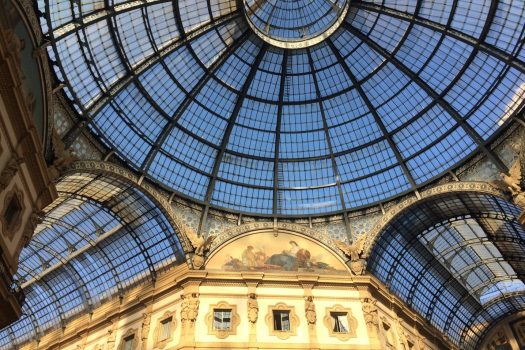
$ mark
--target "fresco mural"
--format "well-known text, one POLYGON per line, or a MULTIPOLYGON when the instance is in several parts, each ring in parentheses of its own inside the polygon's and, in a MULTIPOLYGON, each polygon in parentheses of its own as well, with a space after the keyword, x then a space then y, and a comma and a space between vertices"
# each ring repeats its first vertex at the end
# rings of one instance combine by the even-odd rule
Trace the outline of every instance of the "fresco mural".
POLYGON ((347 269, 342 262, 326 249, 307 239, 296 235, 285 233, 279 233, 276 237, 272 232, 247 235, 236 240, 222 248, 210 258, 206 266, 207 269, 218 269, 232 271, 291 271, 314 272, 347 273, 347 269))

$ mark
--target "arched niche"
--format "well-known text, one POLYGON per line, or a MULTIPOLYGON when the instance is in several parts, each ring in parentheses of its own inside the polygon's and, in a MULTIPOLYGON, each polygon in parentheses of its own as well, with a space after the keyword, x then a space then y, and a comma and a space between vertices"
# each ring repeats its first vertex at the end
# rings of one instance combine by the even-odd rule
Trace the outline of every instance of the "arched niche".
POLYGON ((333 250, 323 243, 310 236, 288 229, 277 229, 259 228, 246 231, 232 237, 215 248, 208 258, 205 266, 206 270, 219 270, 235 272, 248 271, 273 272, 284 272, 328 274, 349 274, 349 270, 343 259, 333 250))

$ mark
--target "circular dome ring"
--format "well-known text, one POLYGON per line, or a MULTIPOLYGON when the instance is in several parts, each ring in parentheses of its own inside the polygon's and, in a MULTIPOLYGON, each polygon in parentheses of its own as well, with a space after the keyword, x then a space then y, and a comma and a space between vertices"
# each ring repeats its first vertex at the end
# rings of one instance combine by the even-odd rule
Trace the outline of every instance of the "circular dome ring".
MULTIPOLYGON (((314 9, 317 13, 312 12, 315 16, 315 21, 287 27, 285 22, 280 21, 279 25, 270 23, 277 7, 278 0, 264 0, 254 1, 252 6, 248 5, 249 0, 243 0, 244 10, 248 25, 259 38, 274 46, 286 49, 301 49, 313 46, 323 41, 335 32, 345 19, 350 7, 350 0, 334 1, 328 0, 318 0, 317 2, 326 3, 331 9, 327 12, 319 13, 321 9, 318 7, 314 9), (331 13, 334 15, 331 21, 324 25, 321 24, 321 30, 317 30, 313 34, 307 35, 308 28, 313 28, 331 13), (257 13, 264 5, 268 3, 272 5, 272 9, 267 15, 268 18, 263 22, 257 13), (275 30, 287 33, 296 32, 301 35, 299 38, 289 37, 270 33, 271 28, 275 28, 275 30), (338 6, 338 2, 343 2, 341 7, 338 6), (264 28, 259 27, 264 23, 264 28), (254 10, 254 6, 258 7, 254 10), (253 20, 257 20, 258 24, 253 20)), ((303 7, 299 7, 292 10, 288 8, 288 12, 304 12, 304 7, 316 3, 316 1, 281 1, 281 3, 308 3, 303 7)), ((308 19, 307 16, 294 20, 290 15, 286 20, 293 24, 299 21, 308 19)), ((283 12, 282 7, 279 11, 283 12)), ((275 21, 279 22, 279 18, 275 21)))
MULTIPOLYGON (((273 28, 291 28, 285 37, 288 47, 307 45, 319 35, 328 36, 330 27, 340 18, 345 19, 330 37, 308 48, 286 49, 270 43, 249 26, 242 0, 178 1, 156 0, 127 7, 115 6, 111 15, 87 3, 81 7, 81 17, 94 16, 94 20, 73 25, 78 19, 48 17, 47 32, 53 40, 47 51, 56 60, 55 73, 66 85, 64 91, 75 109, 91 115, 85 126, 122 161, 160 187, 193 202, 216 209, 260 216, 289 217, 322 216, 360 209, 385 202, 431 183, 479 151, 498 161, 498 157, 485 146, 525 104, 525 43, 521 40, 490 42, 490 38, 504 37, 523 38, 525 31, 519 26, 496 26, 489 2, 482 7, 484 16, 468 15, 468 2, 446 12, 439 7, 417 12, 418 4, 402 2, 383 5, 347 0, 313 0, 309 3, 289 0, 259 0, 267 19, 273 3, 290 13, 274 12, 273 28), (344 16, 331 8, 332 1, 340 9, 350 6, 344 16), (301 37, 297 28, 307 27, 309 36, 301 37), (88 46, 78 40, 82 33, 87 34, 88 46), (452 18, 450 30, 440 18, 452 18), (319 18, 321 24, 310 28, 319 18)), ((498 11, 511 12, 517 9, 498 5, 498 11)), ((254 20, 263 33, 266 25, 254 20)), ((252 0, 244 0, 256 11, 252 0)))

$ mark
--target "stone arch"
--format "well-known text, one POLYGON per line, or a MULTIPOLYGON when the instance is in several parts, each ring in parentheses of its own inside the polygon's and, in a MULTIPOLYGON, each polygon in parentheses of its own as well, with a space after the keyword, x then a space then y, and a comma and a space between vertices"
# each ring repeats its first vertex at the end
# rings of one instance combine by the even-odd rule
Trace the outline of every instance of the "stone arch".
POLYGON ((517 221, 522 209, 509 201, 504 191, 488 183, 467 183, 457 182, 434 187, 422 193, 420 198, 411 198, 398 204, 376 225, 365 247, 364 253, 368 259, 367 270, 374 275, 409 306, 416 310, 461 348, 470 349, 478 348, 478 343, 492 322, 496 322, 507 313, 523 311, 525 296, 525 260, 522 253, 525 248, 525 228, 517 221))
POLYGON ((186 229, 185 225, 182 220, 173 209, 166 197, 161 194, 152 186, 146 182, 142 182, 141 178, 130 171, 124 168, 109 162, 94 160, 88 161, 78 161, 71 163, 61 176, 73 175, 72 174, 84 172, 96 174, 103 174, 107 176, 116 178, 120 180, 133 185, 143 193, 151 200, 155 203, 168 220, 173 227, 174 231, 178 233, 178 237, 185 253, 193 252, 193 248, 189 239, 184 233, 186 229))
POLYGON ((406 210, 424 201, 444 195, 454 193, 469 193, 490 194, 501 198, 505 200, 509 199, 507 194, 500 188, 490 183, 484 182, 452 182, 436 186, 428 189, 420 193, 419 199, 414 196, 402 201, 389 210, 387 213, 382 216, 367 235, 363 250, 363 256, 368 257, 371 252, 374 245, 385 228, 406 210))

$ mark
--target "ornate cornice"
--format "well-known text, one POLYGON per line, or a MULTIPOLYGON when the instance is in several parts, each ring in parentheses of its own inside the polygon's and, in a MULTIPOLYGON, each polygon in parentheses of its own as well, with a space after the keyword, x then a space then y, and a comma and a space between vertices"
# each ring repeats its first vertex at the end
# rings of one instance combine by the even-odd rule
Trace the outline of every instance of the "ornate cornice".
POLYGON ((379 236, 392 220, 409 208, 431 198, 452 193, 461 193, 470 192, 488 194, 496 196, 508 200, 507 194, 501 189, 487 182, 465 182, 457 181, 436 186, 428 189, 420 193, 420 198, 415 197, 411 197, 399 203, 389 210, 386 214, 381 217, 372 229, 367 235, 363 250, 363 255, 367 257, 379 236))

